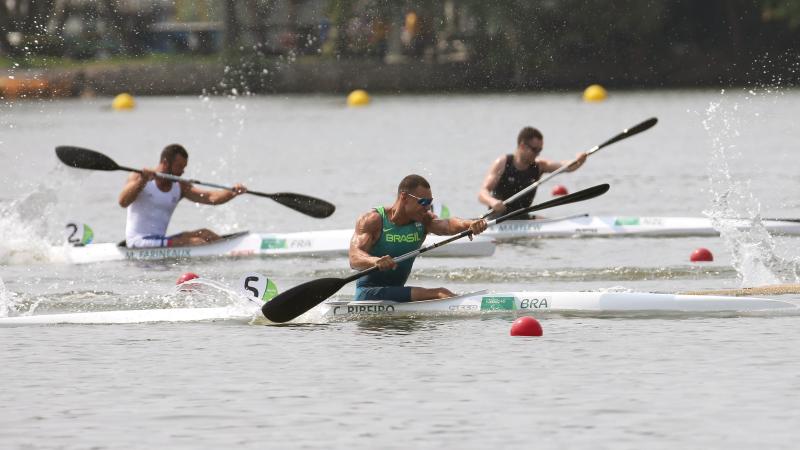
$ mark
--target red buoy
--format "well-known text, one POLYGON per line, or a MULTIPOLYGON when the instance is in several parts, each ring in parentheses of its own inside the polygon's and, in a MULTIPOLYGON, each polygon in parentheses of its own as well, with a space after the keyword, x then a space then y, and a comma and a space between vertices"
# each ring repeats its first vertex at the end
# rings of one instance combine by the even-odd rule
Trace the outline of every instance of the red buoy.
POLYGON ((515 320, 512 325, 510 332, 510 336, 543 336, 543 331, 541 325, 533 316, 524 316, 515 320))
POLYGON ((708 249, 704 248, 696 248, 692 253, 690 257, 690 262, 708 262, 713 261, 713 255, 708 249))
POLYGON ((199 278, 200 277, 196 274, 192 272, 187 272, 182 275, 179 278, 176 283, 176 285, 179 285, 193 279, 199 278))
POLYGON ((552 189, 551 193, 553 197, 554 196, 560 196, 567 195, 568 191, 566 187, 562 185, 555 185, 552 189))

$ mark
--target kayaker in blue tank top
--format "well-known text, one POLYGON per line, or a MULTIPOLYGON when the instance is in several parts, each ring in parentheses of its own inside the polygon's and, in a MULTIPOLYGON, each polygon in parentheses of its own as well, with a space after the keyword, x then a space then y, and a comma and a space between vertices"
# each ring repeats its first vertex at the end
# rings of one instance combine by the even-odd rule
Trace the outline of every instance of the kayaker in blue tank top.
MULTIPOLYGON (((514 201, 509 205, 504 205, 503 201, 537 181, 542 175, 559 169, 571 161, 552 161, 539 157, 543 147, 543 136, 540 131, 532 127, 525 127, 519 133, 517 139, 517 146, 513 154, 508 154, 498 157, 491 165, 480 189, 478 197, 480 202, 493 210, 492 218, 498 216, 505 212, 509 212, 532 205, 536 193, 536 189, 514 201)), ((576 154, 576 162, 565 171, 572 172, 583 165, 588 155, 584 152, 576 154)), ((527 218, 523 214, 520 219, 527 218)))
POLYGON ((351 269, 364 270, 376 266, 381 269, 359 279, 356 288, 355 300, 391 300, 403 302, 452 297, 454 294, 446 288, 429 288, 405 286, 413 264, 414 257, 396 264, 392 258, 419 249, 422 245, 428 232, 439 235, 453 235, 469 229, 476 235, 484 231, 487 225, 485 220, 470 220, 457 218, 439 219, 431 212, 432 195, 430 185, 424 178, 418 175, 409 175, 402 180, 398 188, 396 200, 391 206, 375 208, 359 217, 350 245, 349 258, 351 269))

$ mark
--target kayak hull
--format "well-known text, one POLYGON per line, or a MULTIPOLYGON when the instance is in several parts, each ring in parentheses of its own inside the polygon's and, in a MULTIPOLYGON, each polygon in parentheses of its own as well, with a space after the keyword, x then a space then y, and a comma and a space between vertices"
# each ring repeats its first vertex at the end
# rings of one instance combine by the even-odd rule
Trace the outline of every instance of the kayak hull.
MULTIPOLYGON (((327 300, 305 315, 312 315, 317 320, 344 320, 375 316, 382 317, 403 316, 480 315, 506 313, 587 312, 680 312, 699 313, 722 312, 800 312, 798 305, 784 301, 765 298, 623 292, 535 292, 531 291, 492 293, 482 291, 445 299, 405 303, 389 301, 343 301, 327 300)), ((220 308, 185 308, 111 311, 38 315, 0 318, 0 326, 48 325, 63 324, 121 324, 171 322, 190 322, 224 320, 250 320, 260 317, 259 309, 218 307, 220 308)))
POLYGON ((129 310, 35 315, 0 318, 0 326, 23 325, 87 324, 123 324, 169 322, 192 322, 216 320, 250 319, 254 315, 245 313, 238 309, 226 308, 173 308, 169 309, 129 310))
MULTIPOLYGON (((595 216, 583 214, 550 219, 512 220, 498 224, 486 230, 482 236, 491 237, 498 241, 526 238, 551 237, 590 237, 595 236, 604 237, 646 236, 663 237, 716 236, 720 234, 709 218, 691 217, 595 216)), ((800 221, 780 220, 761 220, 761 224, 772 233, 786 235, 800 235, 800 221)), ((725 226, 741 230, 754 226, 753 221, 741 219, 725 219, 725 226)))
POLYGON ((477 314, 519 312, 562 312, 577 311, 596 312, 657 311, 692 312, 736 312, 759 311, 800 311, 796 304, 784 301, 765 298, 624 292, 545 292, 524 291, 520 292, 492 293, 479 292, 443 299, 404 303, 389 301, 327 301, 318 306, 317 313, 329 318, 343 318, 356 316, 385 315, 419 315, 465 313, 477 314))
MULTIPOLYGON (((136 248, 122 247, 112 243, 101 243, 75 247, 62 247, 60 259, 72 264, 81 264, 123 260, 144 261, 217 257, 286 256, 347 256, 352 230, 330 230, 325 231, 286 233, 256 233, 244 232, 227 236, 223 239, 204 245, 188 247, 136 248)), ((465 239, 456 241, 425 253, 425 255, 445 257, 478 257, 491 256, 495 249, 495 242, 491 238, 478 237, 471 241, 465 239)), ((447 237, 430 235, 426 240, 426 245, 441 241, 447 237)))

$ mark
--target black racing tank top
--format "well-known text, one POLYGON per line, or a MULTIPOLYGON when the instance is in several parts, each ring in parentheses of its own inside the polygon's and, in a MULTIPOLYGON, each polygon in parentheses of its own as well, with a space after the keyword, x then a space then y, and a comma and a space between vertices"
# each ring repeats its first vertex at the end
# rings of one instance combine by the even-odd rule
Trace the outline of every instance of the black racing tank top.
MULTIPOLYGON (((508 154, 506 158, 506 162, 504 170, 497 185, 492 193, 493 197, 502 200, 506 200, 527 187, 539 179, 541 175, 538 165, 536 163, 521 171, 516 168, 513 161, 513 154, 508 154)), ((508 212, 527 207, 531 205, 536 193, 536 188, 507 205, 508 212)))

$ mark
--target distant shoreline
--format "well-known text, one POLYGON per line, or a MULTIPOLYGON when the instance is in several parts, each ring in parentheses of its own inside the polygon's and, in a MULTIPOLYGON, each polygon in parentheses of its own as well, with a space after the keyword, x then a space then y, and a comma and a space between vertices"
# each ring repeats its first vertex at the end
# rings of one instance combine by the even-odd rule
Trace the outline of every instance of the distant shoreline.
MULTIPOLYGON (((220 59, 167 61, 155 60, 97 63, 48 69, 36 68, 0 68, 0 96, 6 99, 61 97, 113 96, 123 91, 142 96, 157 95, 189 95, 237 93, 345 93, 358 88, 374 92, 392 93, 523 92, 581 90, 594 83, 617 89, 710 88, 750 84, 739 80, 726 80, 724 68, 720 68, 720 73, 688 71, 661 77, 650 74, 648 78, 635 74, 620 78, 611 74, 590 76, 573 71, 562 73, 554 71, 538 74, 509 74, 483 65, 466 62, 439 63, 407 62, 388 64, 374 60, 336 59, 313 59, 288 62, 284 59, 238 61, 234 64, 227 64, 220 59)), ((788 87, 797 84, 796 76, 782 78, 788 87)))

